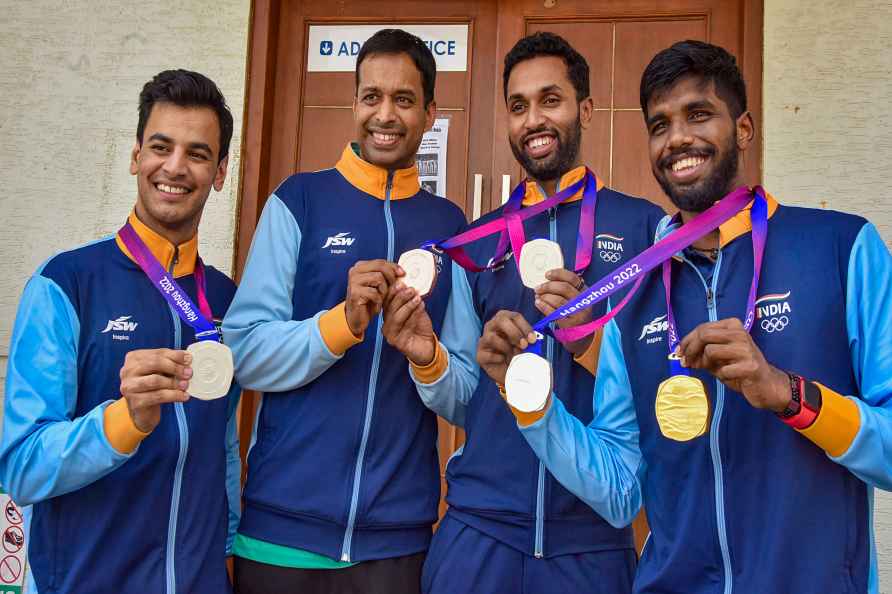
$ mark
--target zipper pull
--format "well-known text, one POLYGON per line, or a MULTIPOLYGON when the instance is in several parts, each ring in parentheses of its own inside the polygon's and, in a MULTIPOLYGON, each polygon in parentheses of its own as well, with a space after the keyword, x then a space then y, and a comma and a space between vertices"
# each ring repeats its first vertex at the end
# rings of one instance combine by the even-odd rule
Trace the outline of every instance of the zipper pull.
POLYGON ((556 207, 552 207, 548 209, 548 217, 550 221, 554 221, 556 217, 556 207))
POLYGON ((179 255, 178 246, 175 246, 174 253, 171 263, 170 268, 168 272, 172 275, 178 262, 179 260, 179 255))
POLYGON ((713 308, 714 306, 714 294, 711 288, 712 287, 707 287, 707 294, 706 292, 707 300, 707 304, 708 308, 713 308))

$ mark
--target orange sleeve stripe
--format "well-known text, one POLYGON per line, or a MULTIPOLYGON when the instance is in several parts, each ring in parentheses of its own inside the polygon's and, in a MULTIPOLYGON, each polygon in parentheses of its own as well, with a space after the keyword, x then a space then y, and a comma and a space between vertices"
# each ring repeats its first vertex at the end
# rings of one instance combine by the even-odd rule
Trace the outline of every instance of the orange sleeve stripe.
POLYGON ((442 345, 437 340, 436 351, 433 359, 429 364, 422 366, 417 365, 409 361, 414 375, 422 384, 430 384, 435 382, 445 373, 448 368, 448 353, 442 345))
POLYGON ((576 362, 590 372, 592 376, 596 375, 601 343, 603 334, 603 328, 600 328, 593 334, 591 342, 586 351, 573 358, 576 362))
POLYGON ((812 425, 800 431, 803 435, 834 457, 840 456, 848 450, 860 430, 860 413, 856 403, 821 384, 815 382, 822 394, 822 405, 817 417, 812 425))
POLYGON ((539 411, 525 412, 519 410, 510 405, 507 401, 505 390, 503 385, 496 383, 500 394, 514 416, 519 426, 524 427, 531 425, 541 419, 548 412, 551 401, 551 396, 549 395, 543 408, 539 411))
POLYGON ((129 454, 135 451, 140 442, 150 434, 139 430, 132 421, 125 399, 122 397, 105 408, 103 415, 103 426, 106 437, 113 448, 120 453, 129 454))
POLYGON ((362 342, 363 336, 355 336, 349 327, 346 317, 345 302, 341 303, 321 315, 318 322, 321 335, 328 349, 334 354, 339 356, 346 352, 349 348, 362 342))

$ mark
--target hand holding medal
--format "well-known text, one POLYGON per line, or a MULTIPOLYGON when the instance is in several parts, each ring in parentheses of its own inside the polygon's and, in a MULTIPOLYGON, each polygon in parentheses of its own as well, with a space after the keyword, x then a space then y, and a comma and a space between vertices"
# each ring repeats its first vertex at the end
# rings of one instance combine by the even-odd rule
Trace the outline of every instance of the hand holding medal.
POLYGON ((138 349, 127 353, 120 374, 121 379, 120 388, 121 395, 126 401, 131 419, 138 430, 144 433, 151 433, 160 421, 161 404, 186 401, 189 397, 187 391, 190 380, 193 376, 192 357, 186 351, 167 349, 138 349))
POLYGON ((681 364, 688 369, 704 369, 728 387, 744 396, 751 406, 779 413, 786 409, 792 397, 789 375, 768 362, 743 323, 736 317, 712 322, 703 323, 690 332, 680 343, 677 350, 681 364))
MULTIPOLYGON (((616 270, 598 281, 577 297, 535 324, 531 329, 541 333, 550 332, 563 343, 578 340, 600 329, 622 310, 637 290, 647 273, 661 263, 670 261, 672 256, 735 215, 752 199, 753 194, 745 188, 739 188, 655 245, 622 265, 616 270), (583 309, 589 308, 618 291, 631 285, 631 291, 604 316, 580 327, 550 330, 551 323, 572 315, 583 309)), ((704 411, 705 391, 694 385, 699 380, 671 379, 661 385, 657 400, 658 419, 665 436, 677 440, 691 439, 704 432, 708 415, 708 400, 704 411)), ((764 242, 767 216, 763 216, 766 206, 761 188, 756 188, 753 210, 754 248, 756 271, 750 294, 747 322, 752 325, 754 299, 764 242)), ((670 354, 675 350, 677 339, 669 298, 670 354)), ((505 382, 508 402, 513 406, 525 398, 524 394, 513 395, 507 386, 513 382, 509 376, 505 382)), ((533 366, 526 363, 509 369, 525 376, 534 372, 533 366)), ((670 359, 670 364, 675 376, 689 375, 677 362, 670 359)), ((550 373, 539 372, 541 376, 538 382, 540 386, 550 385, 550 373)), ((538 356, 536 345, 527 350, 534 356, 538 356)), ((670 265, 664 264, 664 282, 667 278, 666 271, 670 265)), ((518 385, 528 384, 531 380, 524 378, 518 385)), ((667 297, 671 289, 667 284, 667 297)))
MULTIPOLYGON (((213 316, 206 298, 206 282, 203 263, 198 257, 194 273, 198 306, 194 304, 190 297, 164 269, 128 222, 120 231, 118 235, 151 282, 183 322, 194 328, 197 342, 188 347, 188 356, 184 353, 178 356, 191 358, 191 377, 181 379, 176 387, 201 400, 211 400, 226 396, 232 382, 234 369, 231 351, 226 345, 222 344, 220 335, 213 321, 213 316)), ((170 351, 177 354, 182 351, 170 351)))

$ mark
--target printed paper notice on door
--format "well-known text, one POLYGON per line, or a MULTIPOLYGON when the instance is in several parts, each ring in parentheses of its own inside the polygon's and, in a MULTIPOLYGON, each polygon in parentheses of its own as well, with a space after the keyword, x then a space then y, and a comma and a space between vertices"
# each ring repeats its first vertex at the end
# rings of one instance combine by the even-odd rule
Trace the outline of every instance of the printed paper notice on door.
POLYGON ((453 71, 467 71, 467 48, 468 24, 421 25, 377 24, 375 25, 311 25, 309 29, 307 71, 312 72, 354 72, 356 58, 363 43, 376 32, 382 29, 397 28, 405 30, 419 37, 431 50, 435 58, 438 72, 453 71))
POLYGON ((435 195, 446 197, 446 189, 447 145, 448 138, 449 119, 445 118, 437 118, 431 130, 424 134, 418 151, 416 155, 416 161, 420 184, 422 188, 435 195))
POLYGON ((24 586, 27 544, 25 533, 23 512, 21 508, 16 505, 2 489, 0 489, 0 506, 3 510, 3 516, 0 520, 0 564, 0 594, 22 594, 24 586))

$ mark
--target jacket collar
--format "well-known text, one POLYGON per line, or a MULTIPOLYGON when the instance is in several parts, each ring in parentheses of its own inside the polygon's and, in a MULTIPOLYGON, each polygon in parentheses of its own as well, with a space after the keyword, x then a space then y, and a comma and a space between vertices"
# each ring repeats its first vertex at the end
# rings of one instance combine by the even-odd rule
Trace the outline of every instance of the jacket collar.
MULTIPOLYGON (((380 199, 385 199, 388 174, 387 170, 367 162, 360 157, 358 151, 358 145, 351 143, 346 146, 336 166, 337 170, 346 178, 349 183, 364 192, 380 199)), ((391 199, 396 200, 408 198, 417 194, 421 190, 418 178, 417 166, 393 171, 391 199)))
MULTIPOLYGON (((178 258, 173 272, 174 278, 193 274, 198 254, 198 244, 197 235, 184 243, 176 246, 141 222, 133 211, 128 218, 129 223, 165 270, 169 270, 175 254, 178 258)), ((115 239, 120 250, 132 261, 136 261, 117 233, 115 239)))
MULTIPOLYGON (((746 206, 719 227, 719 240, 720 248, 724 248, 735 239, 751 231, 752 227, 750 212, 754 201, 750 201, 746 206)), ((674 215, 666 215, 660 222, 656 231, 655 241, 660 241, 682 226, 680 223, 673 221, 674 215)), ((766 192, 767 212, 769 220, 779 208, 779 203, 770 193, 766 192)), ((681 257, 679 252, 675 257, 681 257)))
MULTIPOLYGON (((540 185, 534 181, 527 181, 525 195, 522 202, 522 206, 530 206, 538 203, 544 201, 546 197, 540 185)), ((586 166, 579 166, 562 175, 558 183, 557 190, 559 191, 581 180, 585 176, 586 170, 586 166)), ((581 188, 570 198, 563 203, 570 203, 581 199, 585 188, 581 188)), ((596 189, 601 190, 604 186, 602 180, 596 176, 596 189)))

